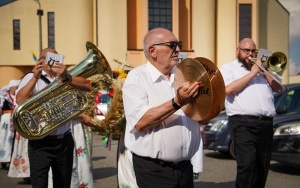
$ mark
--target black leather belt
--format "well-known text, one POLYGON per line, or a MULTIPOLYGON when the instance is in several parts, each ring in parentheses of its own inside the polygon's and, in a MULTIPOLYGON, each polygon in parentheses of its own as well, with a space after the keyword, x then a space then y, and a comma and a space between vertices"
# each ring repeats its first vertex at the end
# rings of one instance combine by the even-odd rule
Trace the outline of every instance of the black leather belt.
POLYGON ((49 135, 44 138, 45 139, 53 140, 57 140, 65 138, 67 135, 71 134, 71 131, 70 130, 66 131, 64 134, 56 135, 49 135))
POLYGON ((151 158, 149 157, 145 157, 137 155, 134 153, 132 153, 134 157, 135 156, 137 157, 145 160, 154 162, 163 166, 167 166, 173 168, 179 168, 184 165, 191 160, 185 160, 178 162, 170 162, 158 159, 151 158))
POLYGON ((260 120, 273 120, 273 117, 265 116, 261 116, 247 115, 234 115, 230 117, 234 118, 245 119, 260 120))

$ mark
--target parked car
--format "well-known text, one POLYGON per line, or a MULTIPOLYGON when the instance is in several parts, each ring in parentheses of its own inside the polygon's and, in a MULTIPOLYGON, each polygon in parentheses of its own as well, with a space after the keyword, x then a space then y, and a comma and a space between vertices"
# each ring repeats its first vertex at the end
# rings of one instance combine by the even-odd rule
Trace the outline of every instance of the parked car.
MULTIPOLYGON (((300 84, 289 84, 285 85, 288 89, 280 93, 274 93, 274 102, 277 115, 275 117, 273 123, 274 127, 279 125, 285 122, 291 122, 295 121, 300 120, 300 84)), ((217 151, 223 153, 229 154, 234 158, 234 153, 233 146, 230 135, 228 133, 228 129, 227 125, 228 121, 228 117, 225 111, 222 111, 216 118, 212 119, 207 128, 205 132, 206 137, 206 141, 205 148, 211 150, 217 151)))
POLYGON ((221 111, 215 118, 211 119, 207 125, 205 126, 204 131, 209 131, 211 128, 217 121, 222 120, 227 118, 226 112, 225 109, 221 111))
POLYGON ((300 167, 300 119, 299 121, 291 122, 287 123, 279 124, 275 127, 274 135, 273 146, 272 159, 281 163, 282 163, 293 166, 300 167))

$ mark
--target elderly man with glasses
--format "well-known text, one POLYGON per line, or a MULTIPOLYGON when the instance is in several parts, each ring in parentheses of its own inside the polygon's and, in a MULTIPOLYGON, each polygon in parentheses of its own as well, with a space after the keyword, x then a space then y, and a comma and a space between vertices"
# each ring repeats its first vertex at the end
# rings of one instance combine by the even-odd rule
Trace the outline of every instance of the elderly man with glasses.
POLYGON ((148 62, 130 71, 125 81, 123 88, 123 97, 126 120, 125 145, 133 154, 133 164, 137 182, 139 187, 180 187, 184 188, 189 187, 193 187, 193 167, 191 162, 193 157, 201 148, 200 144, 201 138, 199 127, 199 122, 191 119, 184 114, 181 107, 187 104, 195 98, 198 94, 198 89, 202 86, 201 82, 187 83, 183 84, 178 91, 174 91, 174 75, 175 67, 178 62, 178 54, 182 47, 182 42, 177 40, 173 33, 166 29, 161 28, 157 28, 148 32, 144 38, 144 52, 148 62))
POLYGON ((237 166, 236 188, 264 188, 267 177, 270 163, 272 149, 273 129, 273 118, 276 114, 273 100, 273 92, 279 92, 283 89, 279 82, 274 82, 275 77, 270 76, 275 74, 278 79, 280 77, 275 73, 266 74, 261 70, 262 64, 261 60, 257 59, 258 51, 253 40, 249 38, 246 38, 241 40, 237 49, 237 59, 231 62, 226 64, 220 69, 225 83, 226 98, 225 103, 226 112, 229 117, 228 122, 229 133, 234 143, 237 166))

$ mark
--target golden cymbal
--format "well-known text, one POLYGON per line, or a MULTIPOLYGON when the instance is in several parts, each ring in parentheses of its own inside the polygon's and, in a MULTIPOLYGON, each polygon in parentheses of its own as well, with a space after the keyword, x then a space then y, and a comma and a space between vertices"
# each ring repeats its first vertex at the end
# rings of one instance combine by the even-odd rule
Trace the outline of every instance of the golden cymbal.
POLYGON ((207 116, 202 120, 207 122, 217 116, 223 108, 224 107, 225 95, 225 86, 223 78, 219 70, 215 64, 208 59, 203 57, 196 57, 198 58, 194 58, 198 61, 203 65, 207 72, 212 86, 212 91, 213 95, 212 100, 212 106, 211 104, 210 110, 207 116))
POLYGON ((186 115, 192 119, 197 121, 201 121, 202 120, 209 115, 210 109, 211 104, 212 106, 212 87, 210 81, 209 75, 207 74, 206 70, 202 64, 198 61, 194 59, 190 58, 185 58, 187 59, 182 60, 177 66, 175 74, 174 83, 175 90, 176 92, 178 88, 182 86, 182 84, 188 82, 192 83, 196 81, 200 80, 204 86, 203 88, 199 89, 199 93, 192 103, 189 103, 181 108, 186 115))

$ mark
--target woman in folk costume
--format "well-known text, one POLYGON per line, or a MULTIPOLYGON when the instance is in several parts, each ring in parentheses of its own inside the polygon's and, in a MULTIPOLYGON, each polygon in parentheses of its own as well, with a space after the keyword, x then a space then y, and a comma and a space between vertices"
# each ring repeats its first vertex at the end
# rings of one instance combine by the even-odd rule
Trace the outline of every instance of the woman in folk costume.
POLYGON ((12 122, 11 116, 13 111, 14 106, 15 92, 18 86, 20 81, 18 80, 11 80, 8 85, 1 89, 1 101, 0 105, 2 110, 1 121, 0 126, 1 124, 0 135, 0 160, 2 168, 7 168, 9 163, 11 160, 11 155, 13 147, 13 143, 15 132, 12 122))
MULTIPOLYGON (((30 173, 29 168, 28 149, 28 140, 20 135, 19 133, 15 131, 14 139, 13 147, 9 169, 8 174, 9 177, 18 178, 23 178, 24 182, 26 183, 30 183, 30 173)), ((19 80, 18 83, 20 82, 19 80)))

